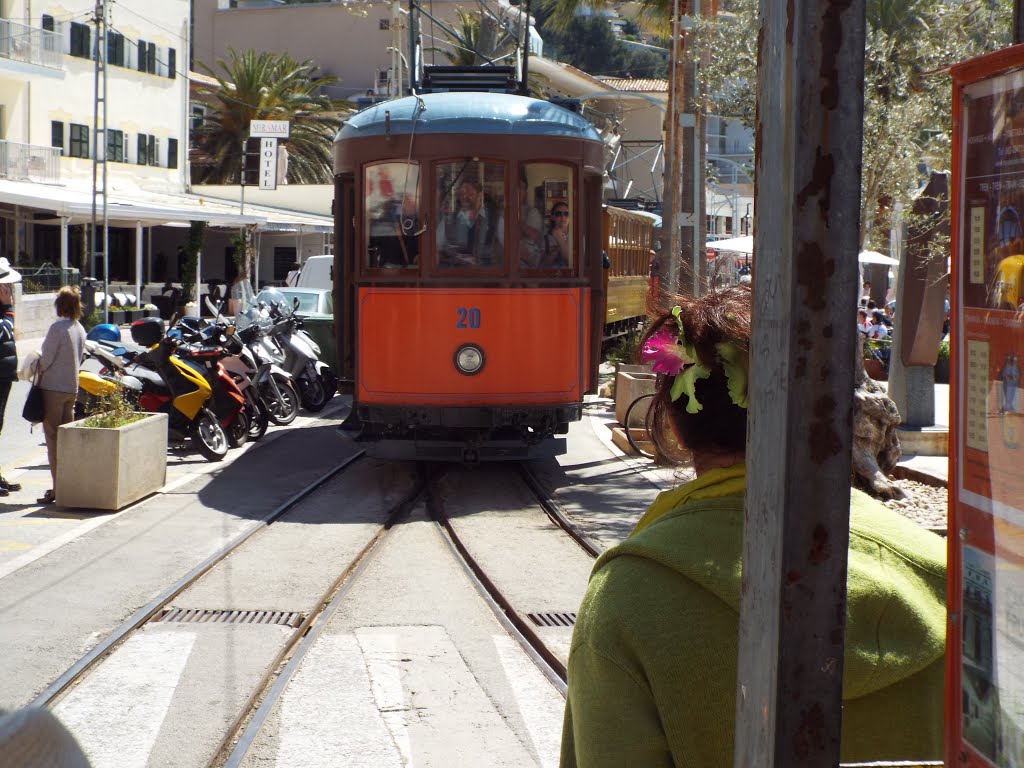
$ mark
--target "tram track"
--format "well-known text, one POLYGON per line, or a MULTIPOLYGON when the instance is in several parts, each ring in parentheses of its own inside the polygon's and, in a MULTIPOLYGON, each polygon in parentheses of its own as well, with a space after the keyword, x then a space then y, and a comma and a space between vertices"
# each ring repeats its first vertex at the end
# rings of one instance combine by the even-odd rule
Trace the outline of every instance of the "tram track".
POLYGON ((340 462, 299 490, 160 593, 147 604, 139 609, 126 621, 62 674, 31 702, 31 706, 54 707, 66 692, 83 680, 92 670, 119 647, 133 634, 164 610, 172 601, 256 535, 265 530, 297 507, 300 503, 337 476, 364 458, 366 452, 360 451, 340 462))
POLYGON ((310 611, 303 623, 294 631, 264 675, 233 724, 229 727, 208 767, 236 768, 241 766, 267 720, 308 653, 333 615, 379 551, 393 526, 408 514, 429 489, 431 474, 422 464, 417 469, 417 479, 413 486, 387 513, 381 526, 343 569, 321 596, 315 609, 310 611))

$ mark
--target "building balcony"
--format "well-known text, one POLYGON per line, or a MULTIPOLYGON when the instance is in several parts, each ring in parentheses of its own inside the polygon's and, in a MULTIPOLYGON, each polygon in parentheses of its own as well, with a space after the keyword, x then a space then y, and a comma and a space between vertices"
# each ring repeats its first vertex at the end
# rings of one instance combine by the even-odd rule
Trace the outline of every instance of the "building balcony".
POLYGON ((60 182, 60 163, 61 149, 52 147, 24 144, 10 141, 0 140, 0 178, 16 181, 28 181, 40 183, 56 184, 60 182))
POLYGON ((0 58, 59 70, 63 68, 62 38, 60 34, 38 28, 30 27, 8 19, 0 19, 0 58))

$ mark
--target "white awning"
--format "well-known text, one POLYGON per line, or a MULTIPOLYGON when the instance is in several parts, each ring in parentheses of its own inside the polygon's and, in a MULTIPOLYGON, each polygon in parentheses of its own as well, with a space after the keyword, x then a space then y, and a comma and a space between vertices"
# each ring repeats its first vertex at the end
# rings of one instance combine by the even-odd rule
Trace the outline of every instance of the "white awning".
POLYGON ((740 237, 709 241, 706 244, 706 248, 718 251, 747 254, 753 254, 753 236, 744 236, 740 237))
MULTIPOLYGON (((183 224, 195 220, 208 222, 211 226, 236 227, 253 224, 258 228, 279 231, 330 232, 333 228, 333 220, 329 217, 247 204, 243 215, 238 205, 195 195, 158 193, 135 189, 112 189, 108 193, 107 214, 109 225, 116 227, 153 226, 183 224)), ((56 186, 0 179, 0 204, 18 205, 53 212, 55 216, 68 219, 68 223, 91 222, 93 214, 93 196, 90 191, 63 186, 56 186)), ((102 216, 102 197, 96 197, 96 216, 102 216)))

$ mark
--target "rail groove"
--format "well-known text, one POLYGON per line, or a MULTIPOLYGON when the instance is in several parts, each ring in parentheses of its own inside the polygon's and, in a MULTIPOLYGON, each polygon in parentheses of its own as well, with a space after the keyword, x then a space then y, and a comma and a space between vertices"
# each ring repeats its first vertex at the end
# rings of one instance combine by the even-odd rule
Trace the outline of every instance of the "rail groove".
POLYGON ((185 575, 140 609, 103 641, 72 666, 33 700, 31 706, 52 706, 67 689, 86 675, 89 670, 118 647, 135 631, 167 607, 170 602, 253 536, 263 530, 283 516, 298 503, 363 457, 365 452, 359 451, 331 469, 284 501, 273 510, 185 575))

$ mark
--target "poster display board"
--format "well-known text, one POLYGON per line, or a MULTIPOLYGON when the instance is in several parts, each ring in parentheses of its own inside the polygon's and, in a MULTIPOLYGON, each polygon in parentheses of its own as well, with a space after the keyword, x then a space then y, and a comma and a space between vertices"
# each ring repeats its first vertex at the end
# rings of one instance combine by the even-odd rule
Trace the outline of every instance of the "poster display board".
POLYGON ((947 698, 947 766, 1024 766, 1024 396, 1020 393, 1024 348, 1024 46, 1016 46, 952 67, 953 80, 952 307, 953 330, 952 427, 950 438, 949 611, 947 698))

